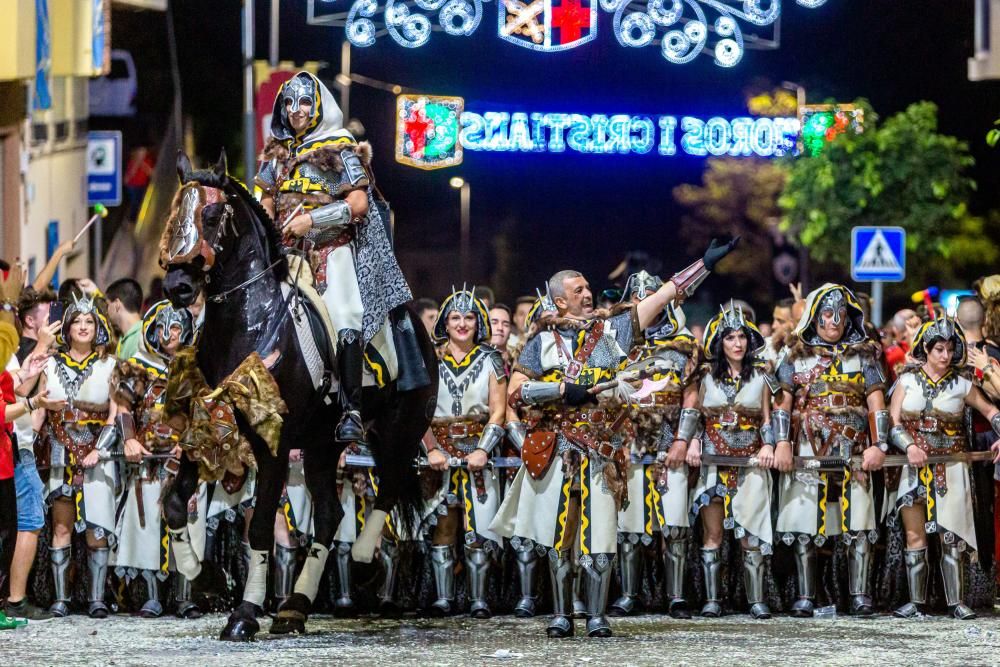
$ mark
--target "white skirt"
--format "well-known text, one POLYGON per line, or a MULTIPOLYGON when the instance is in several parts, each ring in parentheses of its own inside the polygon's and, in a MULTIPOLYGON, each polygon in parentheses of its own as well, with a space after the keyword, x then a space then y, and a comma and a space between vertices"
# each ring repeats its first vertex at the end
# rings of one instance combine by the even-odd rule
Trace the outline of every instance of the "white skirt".
POLYGON ((929 534, 940 534, 945 544, 957 544, 960 550, 970 549, 978 551, 974 520, 969 463, 955 462, 944 465, 946 493, 940 493, 935 483, 933 466, 925 466, 919 469, 903 465, 895 508, 897 513, 901 507, 922 503, 925 510, 925 532, 929 534))
POLYGON ((100 461, 95 467, 83 470, 82 494, 77 495, 70 484, 71 479, 67 479, 68 467, 54 466, 50 469, 47 498, 50 503, 59 498, 65 498, 75 503, 78 517, 74 527, 77 532, 92 531, 97 539, 107 538, 113 548, 117 538, 115 532, 115 517, 117 474, 115 461, 100 461))
POLYGON ((721 474, 718 466, 703 466, 696 488, 692 496, 691 517, 693 522, 701 509, 717 498, 721 498, 724 510, 723 528, 734 531, 735 537, 739 539, 746 537, 751 547, 759 547, 764 554, 771 553, 773 542, 771 511, 772 478, 769 470, 761 468, 723 468, 721 474), (727 485, 736 474, 735 489, 727 485))

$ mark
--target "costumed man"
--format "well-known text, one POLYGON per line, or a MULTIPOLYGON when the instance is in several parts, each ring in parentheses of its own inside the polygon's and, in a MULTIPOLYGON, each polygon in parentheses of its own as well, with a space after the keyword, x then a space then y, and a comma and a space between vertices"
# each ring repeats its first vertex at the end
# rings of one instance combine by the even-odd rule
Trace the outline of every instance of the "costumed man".
POLYGON ((500 503, 500 482, 496 471, 487 467, 491 456, 505 439, 506 395, 507 376, 501 353, 489 345, 491 331, 488 308, 476 295, 474 289, 455 291, 444 300, 435 323, 434 338, 442 343, 439 365, 439 385, 435 415, 429 432, 423 441, 430 470, 423 475, 436 477, 436 492, 427 504, 431 513, 429 522, 434 526, 430 557, 438 597, 429 610, 433 615, 442 616, 452 613, 455 595, 456 538, 462 537, 472 618, 488 619, 492 614, 486 601, 486 584, 491 565, 501 549, 502 541, 490 527, 500 503))
POLYGON ((781 480, 777 535, 788 545, 793 546, 798 579, 798 598, 791 609, 794 617, 812 617, 816 598, 816 547, 838 534, 848 543, 850 614, 866 616, 873 614, 872 600, 868 590, 873 550, 882 516, 876 514, 877 505, 869 473, 881 469, 888 446, 890 421, 885 402, 885 376, 878 359, 879 345, 867 337, 862 307, 851 290, 841 285, 828 283, 808 294, 805 310, 790 339, 788 353, 778 365, 777 374, 782 393, 770 417, 776 443, 775 466, 784 473, 781 480), (795 470, 794 457, 836 456, 845 459, 843 472, 795 470), (851 470, 850 456, 864 457, 860 471, 851 470), (794 404, 795 428, 791 422, 794 404))
MULTIPOLYGON (((162 418, 170 360, 181 347, 191 345, 194 338, 193 317, 187 309, 174 307, 165 300, 153 305, 142 318, 138 351, 131 358, 119 360, 111 380, 112 398, 117 407, 116 421, 117 435, 124 443, 126 465, 123 470, 123 492, 119 502, 116 531, 117 545, 114 555, 115 573, 126 581, 141 577, 146 584, 147 598, 139 614, 147 618, 159 617, 163 611, 157 584, 166 580, 170 572, 170 543, 162 517, 160 499, 163 485, 176 470, 181 452, 178 430, 162 418)), ((177 572, 176 595, 181 616, 198 616, 200 612, 191 600, 191 586, 184 576, 177 572)))
POLYGON ((774 463, 774 443, 769 423, 772 391, 777 385, 766 362, 759 358, 766 345, 765 340, 753 322, 731 301, 728 309, 724 308, 707 324, 703 346, 707 364, 700 381, 699 402, 705 422, 701 445, 693 444, 688 451, 688 465, 701 467, 701 473, 693 493, 691 507, 692 521, 700 515, 702 522, 702 546, 701 555, 706 597, 701 616, 717 617, 722 615, 721 592, 721 549, 724 530, 732 530, 742 547, 745 590, 750 614, 756 619, 770 619, 770 611, 764 599, 764 557, 772 552, 772 520, 771 509, 772 479, 769 469, 774 463), (756 466, 734 467, 701 463, 701 446, 711 455, 756 460, 756 466))
POLYGON ((50 550, 55 596, 50 612, 57 616, 67 616, 70 597, 68 585, 72 532, 86 533, 90 581, 88 614, 94 618, 105 618, 111 613, 104 600, 109 554, 115 543, 115 502, 118 480, 115 462, 106 455, 116 443, 115 406, 110 399, 110 382, 117 360, 107 352, 114 343, 110 325, 93 298, 74 294, 63 315, 58 354, 48 359, 39 390, 55 401, 66 401, 63 409, 47 410, 41 436, 42 452, 51 463, 48 487, 48 501, 52 509, 53 534, 50 550))
POLYGON ((585 585, 588 636, 607 637, 613 633, 604 614, 617 544, 617 515, 625 500, 630 441, 628 417, 611 381, 628 354, 649 327, 678 295, 689 296, 719 260, 733 248, 735 241, 719 246, 714 241, 703 258, 676 275, 653 294, 614 317, 595 312, 592 293, 585 278, 577 271, 559 271, 549 281, 548 289, 559 314, 544 321, 545 327, 527 341, 513 372, 508 400, 514 405, 537 413, 537 424, 522 448, 523 463, 491 528, 511 541, 515 549, 526 541, 548 550, 555 614, 546 631, 551 638, 572 636, 572 543, 579 541, 579 562, 585 585))
MULTIPOLYGON (((893 444, 907 455, 909 465, 903 467, 895 507, 902 517, 906 540, 904 557, 911 600, 894 612, 898 616, 912 618, 922 616, 927 598, 929 572, 927 534, 936 533, 940 539, 940 565, 946 602, 952 617, 963 620, 975 618, 976 614, 964 604, 962 554, 968 550, 974 559, 978 554, 970 463, 963 461, 928 461, 928 456, 949 456, 969 451, 969 423, 965 420, 967 407, 976 410, 990 423, 994 439, 1000 435, 1000 410, 990 403, 975 384, 966 368, 967 344, 961 329, 953 319, 943 316, 922 325, 914 339, 910 353, 917 363, 903 368, 892 391, 890 408, 894 424, 890 437, 893 444)), ((1000 453, 1000 441, 994 441, 990 449, 1000 453)))
MULTIPOLYGON (((630 366, 646 365, 643 374, 653 385, 629 405, 637 436, 633 444, 633 460, 641 460, 647 453, 656 456, 656 463, 636 463, 630 468, 628 489, 630 502, 618 515, 618 532, 622 595, 609 606, 609 614, 624 617, 635 610, 641 588, 644 549, 653 544, 658 532, 663 535, 666 587, 669 614, 675 618, 691 618, 684 596, 687 548, 690 534, 688 480, 688 469, 684 462, 685 444, 691 441, 698 424, 697 384, 693 382, 698 360, 698 343, 685 326, 685 315, 677 304, 668 303, 653 323, 644 332, 644 340, 629 355, 630 366)), ((628 278, 622 298, 625 302, 638 303, 657 292, 664 284, 660 278, 641 271, 628 278)))
MULTIPOLYGON (((309 72, 300 72, 281 86, 273 106, 270 137, 261 156, 264 162, 254 182, 262 191, 261 203, 275 219, 290 245, 305 237, 316 282, 338 337, 337 364, 344 414, 334 433, 339 442, 365 441, 362 413, 362 383, 367 347, 387 325, 390 312, 413 298, 395 259, 384 219, 372 194, 371 149, 367 143, 358 143, 343 126, 343 115, 328 88, 309 72)), ((402 375, 409 352, 419 357, 414 349, 399 350, 401 323, 392 327, 402 375)))

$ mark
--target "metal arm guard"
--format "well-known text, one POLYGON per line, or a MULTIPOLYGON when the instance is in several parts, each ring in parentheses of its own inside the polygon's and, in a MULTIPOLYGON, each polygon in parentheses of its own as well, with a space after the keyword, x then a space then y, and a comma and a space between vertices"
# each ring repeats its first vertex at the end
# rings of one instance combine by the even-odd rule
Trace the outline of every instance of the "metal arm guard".
POLYGON ((896 425, 891 430, 889 434, 889 442, 903 453, 906 453, 909 447, 915 444, 915 439, 903 425, 896 425))
POLYGON ((121 413, 116 416, 116 424, 117 429, 120 434, 123 441, 124 442, 135 438, 135 429, 133 417, 130 413, 121 413))
POLYGON ((522 449, 527 434, 525 424, 520 421, 511 421, 506 424, 506 433, 509 440, 516 448, 520 452, 522 449))
POLYGON ((322 244, 333 240, 342 233, 352 220, 351 208, 346 201, 341 200, 317 208, 310 211, 310 216, 314 225, 307 235, 308 239, 317 244, 322 244))
POLYGON ((888 442, 891 420, 889 411, 884 409, 874 411, 870 413, 870 435, 873 446, 888 442))
POLYGON ((776 443, 784 441, 790 441, 791 423, 791 415, 787 410, 779 409, 772 411, 771 416, 770 423, 773 430, 773 436, 776 443))
POLYGON ((555 401, 561 399, 560 386, 560 382, 547 382, 529 381, 522 384, 520 388, 522 402, 527 405, 535 405, 555 401))
POLYGON ((486 425, 482 433, 479 441, 477 445, 477 449, 483 450, 489 455, 502 440, 505 436, 505 431, 503 427, 497 424, 490 423, 486 425))
POLYGON ((677 290, 678 294, 682 294, 686 297, 692 296, 697 288, 705 279, 709 273, 708 269, 705 266, 703 258, 695 262, 674 275, 670 278, 670 282, 673 282, 677 290))
POLYGON ((776 442, 773 428, 770 422, 761 426, 760 431, 761 441, 766 445, 775 446, 776 442))
POLYGON ((700 417, 700 412, 692 408, 683 408, 680 413, 679 421, 675 439, 684 441, 688 443, 692 440, 698 428, 700 417))
POLYGON ((995 434, 1000 436, 1000 412, 999 414, 994 415, 990 422, 995 434))
POLYGON ((98 437, 96 444, 96 449, 103 451, 109 451, 116 445, 119 439, 119 431, 115 424, 105 424, 102 429, 98 437))

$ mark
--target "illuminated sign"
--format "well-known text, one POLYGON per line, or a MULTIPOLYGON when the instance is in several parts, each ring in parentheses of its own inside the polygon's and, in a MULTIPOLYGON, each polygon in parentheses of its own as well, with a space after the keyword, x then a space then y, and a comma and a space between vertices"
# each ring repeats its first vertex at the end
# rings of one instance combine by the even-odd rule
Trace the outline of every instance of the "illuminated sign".
POLYGON ((493 111, 476 112, 464 110, 464 100, 459 97, 400 95, 397 100, 396 159, 401 163, 425 169, 435 169, 461 164, 464 150, 518 153, 653 154, 661 156, 743 156, 774 157, 795 153, 800 123, 796 118, 708 117, 665 115, 654 116, 615 114, 538 113, 493 111))
POLYGON ((863 129, 863 110, 851 104, 834 105, 826 104, 824 105, 804 105, 800 111, 800 122, 802 130, 801 140, 803 153, 810 155, 816 155, 820 153, 825 145, 839 135, 849 131, 855 134, 861 133, 863 129))
MULTIPOLYGON (((687 64, 702 54, 713 57, 715 65, 731 68, 740 62, 748 44, 764 48, 777 48, 776 29, 781 13, 781 0, 648 0, 644 2, 629 0, 497 0, 494 23, 499 39, 536 51, 550 53, 576 48, 598 38, 601 14, 611 16, 602 20, 621 46, 632 48, 651 47, 672 64, 687 64), (760 37, 761 28, 773 27, 775 39, 760 37)), ((434 31, 442 31, 451 36, 467 37, 473 35, 484 21, 485 0, 308 0, 308 20, 310 24, 343 27, 348 40, 356 47, 372 47, 384 34, 403 47, 414 49, 427 45, 434 31)), ((796 0, 797 4, 813 10, 827 0, 796 0)))

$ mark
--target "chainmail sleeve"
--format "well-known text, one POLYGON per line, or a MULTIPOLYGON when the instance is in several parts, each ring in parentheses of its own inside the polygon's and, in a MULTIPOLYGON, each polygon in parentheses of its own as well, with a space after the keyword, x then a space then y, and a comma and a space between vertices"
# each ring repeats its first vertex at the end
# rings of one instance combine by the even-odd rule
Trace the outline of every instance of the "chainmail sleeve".
POLYGON ((862 374, 864 379, 866 396, 876 391, 886 391, 886 378, 880 361, 867 356, 862 359, 862 374))
POLYGON ((514 370, 522 373, 528 377, 533 379, 539 377, 543 374, 543 370, 541 362, 541 338, 538 334, 529 339, 522 350, 520 355, 514 367, 514 370))

